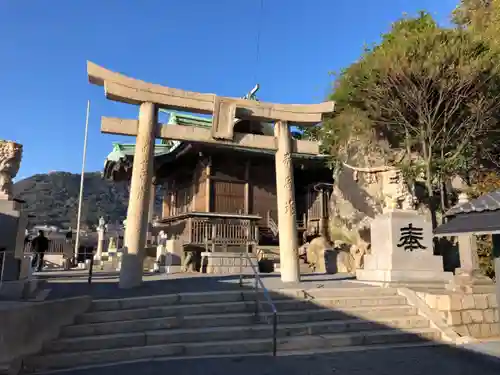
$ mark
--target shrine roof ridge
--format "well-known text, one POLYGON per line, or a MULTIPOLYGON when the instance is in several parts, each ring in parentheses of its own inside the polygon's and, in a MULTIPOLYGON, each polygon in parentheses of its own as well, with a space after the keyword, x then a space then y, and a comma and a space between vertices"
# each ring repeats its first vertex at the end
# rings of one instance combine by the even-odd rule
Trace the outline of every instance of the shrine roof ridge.
POLYGON ((478 212, 493 211, 500 210, 500 190, 495 190, 497 191, 490 192, 468 202, 456 205, 446 212, 445 216, 452 216, 469 213, 478 212))

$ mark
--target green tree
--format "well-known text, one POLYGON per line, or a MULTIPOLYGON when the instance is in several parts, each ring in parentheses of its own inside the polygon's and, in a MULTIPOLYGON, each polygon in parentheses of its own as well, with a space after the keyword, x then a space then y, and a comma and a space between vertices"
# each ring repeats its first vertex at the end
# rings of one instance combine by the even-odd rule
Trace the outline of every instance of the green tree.
POLYGON ((429 207, 433 213, 433 225, 437 226, 435 190, 439 191, 450 176, 467 173, 473 164, 471 160, 480 141, 495 127, 500 101, 496 89, 499 83, 496 64, 492 59, 492 52, 486 43, 473 37, 469 32, 459 29, 441 29, 429 14, 423 12, 416 18, 402 19, 394 24, 390 32, 383 36, 381 43, 367 50, 360 60, 343 71, 336 81, 331 98, 338 103, 333 119, 325 122, 320 133, 327 150, 339 160, 348 155, 351 142, 360 142, 382 153, 396 149, 403 150, 405 154, 404 158, 393 162, 399 164, 413 177, 423 172, 429 197, 429 207), (415 161, 414 155, 418 155, 419 161, 415 161))
POLYGON ((453 21, 459 26, 473 33, 477 37, 483 38, 491 43, 496 48, 500 48, 500 0, 461 0, 460 4, 453 13, 453 21))

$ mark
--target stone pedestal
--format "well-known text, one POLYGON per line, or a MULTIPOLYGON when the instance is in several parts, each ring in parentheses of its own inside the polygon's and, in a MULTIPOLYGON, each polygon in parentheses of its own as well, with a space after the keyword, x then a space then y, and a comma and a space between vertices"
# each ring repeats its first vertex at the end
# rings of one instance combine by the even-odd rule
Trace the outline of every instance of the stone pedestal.
POLYGON ((442 257, 433 255, 432 230, 431 223, 425 221, 423 216, 419 215, 416 211, 404 210, 391 210, 374 218, 371 227, 371 254, 366 256, 364 268, 356 271, 357 280, 390 283, 423 282, 446 282, 451 279, 452 273, 444 272, 442 257))
POLYGON ((258 263, 255 255, 249 253, 250 261, 246 257, 241 255, 241 253, 229 252, 202 252, 202 271, 208 274, 239 274, 240 270, 244 274, 254 274, 250 262, 251 260, 258 269, 258 263))
POLYGON ((21 211, 20 203, 10 200, 0 200, 0 247, 5 253, 5 259, 3 267, 3 281, 9 281, 18 280, 22 269, 25 268, 22 264, 30 261, 24 258, 24 241, 27 222, 27 215, 21 211))
POLYGON ((165 254, 168 254, 168 259, 170 263, 169 270, 171 273, 180 272, 182 265, 182 260, 184 251, 182 241, 178 240, 171 239, 169 240, 165 240, 165 254))
POLYGON ((461 267, 455 270, 455 274, 446 286, 448 290, 466 293, 480 293, 486 287, 493 286, 493 281, 489 278, 482 274, 479 268, 479 263, 477 249, 476 239, 474 235, 458 236, 458 242, 460 257, 461 267))

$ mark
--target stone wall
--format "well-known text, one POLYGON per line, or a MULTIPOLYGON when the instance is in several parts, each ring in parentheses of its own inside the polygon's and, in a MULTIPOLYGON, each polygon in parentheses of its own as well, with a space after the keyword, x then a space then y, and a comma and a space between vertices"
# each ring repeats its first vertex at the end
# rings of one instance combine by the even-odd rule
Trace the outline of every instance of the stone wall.
POLYGON ((241 256, 241 253, 227 252, 203 252, 202 257, 203 271, 209 274, 239 274, 241 270, 244 274, 253 273, 250 261, 254 262, 254 266, 258 268, 257 260, 253 254, 249 254, 250 259, 241 256))
POLYGON ((440 292, 417 292, 417 296, 427 304, 432 309, 438 312, 446 321, 449 326, 457 333, 462 336, 469 336, 480 339, 500 336, 500 321, 498 304, 494 290, 491 291, 478 293, 440 292))
POLYGON ((32 303, 19 303, 4 305, 0 303, 0 369, 4 363, 10 363, 28 355, 36 353, 42 349, 43 344, 57 337, 61 327, 72 323, 77 315, 82 313, 90 307, 91 301, 91 297, 85 296, 52 301, 32 303))

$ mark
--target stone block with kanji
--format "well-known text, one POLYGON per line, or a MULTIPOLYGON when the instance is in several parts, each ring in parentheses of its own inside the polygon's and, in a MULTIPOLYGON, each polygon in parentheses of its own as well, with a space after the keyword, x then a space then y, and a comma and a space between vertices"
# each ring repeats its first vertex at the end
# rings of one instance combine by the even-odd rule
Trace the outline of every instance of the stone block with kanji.
POLYGON ((444 272, 442 257, 433 255, 432 227, 430 222, 426 221, 424 217, 415 211, 405 210, 392 210, 374 218, 371 225, 371 254, 366 256, 363 269, 356 271, 358 280, 389 282, 443 282, 451 279, 452 273, 444 272))

